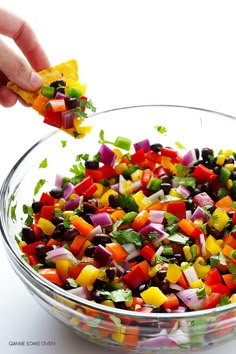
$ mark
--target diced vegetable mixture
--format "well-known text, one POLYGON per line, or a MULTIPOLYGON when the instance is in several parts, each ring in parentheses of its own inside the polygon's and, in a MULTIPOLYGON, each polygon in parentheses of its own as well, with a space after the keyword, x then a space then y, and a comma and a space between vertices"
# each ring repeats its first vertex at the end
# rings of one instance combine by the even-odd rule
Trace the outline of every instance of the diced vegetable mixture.
MULTIPOLYGON (((157 142, 151 142, 147 139, 133 143, 128 138, 118 137, 114 143, 104 139, 104 131, 100 131, 99 144, 97 155, 79 155, 79 169, 72 168, 70 177, 56 175, 55 184, 50 191, 42 192, 37 200, 33 200, 32 205, 24 205, 24 212, 28 214, 25 224, 17 238, 24 258, 43 277, 62 288, 83 298, 105 305, 128 310, 148 313, 161 312, 186 312, 212 308, 236 302, 236 201, 236 179, 235 154, 231 150, 215 152, 209 147, 201 149, 195 148, 181 154, 176 148, 163 146, 157 142)), ((44 94, 49 95, 49 88, 45 88, 44 94)))

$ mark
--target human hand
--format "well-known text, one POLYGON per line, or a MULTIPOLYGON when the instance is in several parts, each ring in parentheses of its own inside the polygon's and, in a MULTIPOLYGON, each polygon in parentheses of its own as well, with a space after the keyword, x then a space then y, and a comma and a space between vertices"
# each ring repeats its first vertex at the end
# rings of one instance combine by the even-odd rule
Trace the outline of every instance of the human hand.
POLYGON ((4 9, 0 8, 0 35, 8 37, 14 40, 14 41, 21 51, 23 55, 22 57, 6 44, 0 36, 0 104, 5 107, 11 107, 17 102, 18 96, 5 86, 10 79, 12 81, 24 89, 30 91, 34 91, 39 90, 43 83, 41 77, 34 71, 39 71, 50 66, 49 61, 44 51, 31 27, 22 19, 4 9))

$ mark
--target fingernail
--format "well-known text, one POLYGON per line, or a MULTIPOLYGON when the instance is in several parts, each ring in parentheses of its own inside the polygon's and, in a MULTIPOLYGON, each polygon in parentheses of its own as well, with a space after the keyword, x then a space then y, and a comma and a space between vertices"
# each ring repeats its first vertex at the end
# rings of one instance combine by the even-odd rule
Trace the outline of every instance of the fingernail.
POLYGON ((43 83, 43 82, 42 78, 37 74, 38 73, 32 72, 30 78, 30 83, 33 89, 37 89, 41 87, 43 83))

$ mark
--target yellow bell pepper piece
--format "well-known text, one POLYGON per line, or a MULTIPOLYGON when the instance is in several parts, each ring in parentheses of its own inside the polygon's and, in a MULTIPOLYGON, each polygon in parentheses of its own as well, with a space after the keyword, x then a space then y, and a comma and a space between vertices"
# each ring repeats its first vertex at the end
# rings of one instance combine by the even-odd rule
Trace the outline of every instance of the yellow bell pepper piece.
POLYGON ((139 212, 140 211, 147 209, 152 203, 144 194, 143 191, 139 191, 133 195, 134 199, 137 204, 139 208, 139 212))
POLYGON ((209 235, 206 240, 205 243, 206 250, 211 254, 211 255, 216 254, 223 251, 222 250, 222 249, 215 238, 211 235, 209 235))
POLYGON ((88 286, 93 285, 99 273, 99 269, 98 269, 92 265, 86 265, 82 270, 79 275, 75 280, 78 285, 83 286, 88 286))
POLYGON ((98 200, 100 206, 108 206, 109 204, 109 196, 112 195, 117 195, 119 194, 115 191, 111 189, 107 189, 109 190, 105 191, 99 200, 99 202, 98 200))
POLYGON ((229 218, 227 214, 224 210, 217 208, 213 213, 208 222, 208 224, 210 227, 214 227, 217 231, 222 231, 228 222, 229 220, 229 218))
POLYGON ((167 280, 172 283, 176 283, 179 279, 182 274, 182 272, 178 265, 174 263, 170 263, 168 266, 166 277, 167 280))
POLYGON ((145 290, 140 294, 142 298, 146 304, 150 304, 159 307, 165 302, 167 301, 167 298, 163 292, 157 287, 152 286, 152 287, 149 288, 145 290))
POLYGON ((41 217, 38 222, 38 226, 40 227, 43 232, 44 233, 49 236, 52 235, 55 230, 56 226, 50 221, 41 217))
POLYGON ((206 265, 203 257, 197 257, 193 265, 195 270, 197 274, 200 279, 206 279, 207 275, 211 268, 210 265, 206 265))
POLYGON ((65 281, 69 278, 69 271, 72 264, 72 261, 68 259, 59 259, 55 261, 56 265, 56 268, 59 275, 62 280, 65 281))

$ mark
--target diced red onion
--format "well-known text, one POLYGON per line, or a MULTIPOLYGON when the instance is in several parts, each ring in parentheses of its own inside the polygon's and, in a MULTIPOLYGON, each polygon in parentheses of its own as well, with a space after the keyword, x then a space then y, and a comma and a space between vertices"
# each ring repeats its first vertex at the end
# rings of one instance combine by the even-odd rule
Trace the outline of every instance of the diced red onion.
POLYGON ((72 294, 80 297, 87 300, 91 300, 91 293, 86 286, 79 286, 79 287, 71 289, 68 290, 68 292, 72 293, 72 294))
POLYGON ((153 245, 156 247, 158 246, 159 242, 163 240, 164 239, 169 236, 163 229, 163 225, 161 224, 149 223, 151 224, 146 225, 142 228, 139 231, 139 233, 145 237, 149 237, 147 236, 152 232, 156 232, 156 236, 157 235, 155 240, 152 240, 153 245))
POLYGON ((61 92, 57 91, 55 97, 55 99, 64 99, 65 101, 69 101, 70 97, 61 92))
POLYGON ((113 222, 111 216, 106 212, 100 212, 102 213, 92 214, 90 217, 90 218, 92 221, 93 225, 100 225, 101 227, 105 227, 113 225, 113 222))
POLYGON ((113 259, 110 263, 110 266, 114 266, 117 270, 117 274, 118 276, 122 276, 125 272, 125 268, 118 263, 114 260, 113 259))
POLYGON ((178 284, 176 283, 170 283, 169 285, 169 289, 170 288, 174 290, 180 291, 184 290, 184 288, 178 284))
POLYGON ((63 192, 63 197, 64 199, 68 199, 68 198, 74 191, 74 186, 70 181, 65 188, 63 192))
POLYGON ((131 260, 137 257, 140 253, 138 249, 137 249, 133 243, 126 243, 128 244, 123 244, 122 246, 126 251, 128 254, 128 256, 126 258, 127 261, 131 260))
POLYGON ((65 210, 72 210, 72 211, 76 209, 80 205, 81 201, 81 197, 79 196, 77 197, 66 201, 64 207, 65 210))
POLYGON ((192 211, 190 210, 186 210, 186 219, 191 219, 192 215, 192 211))
POLYGON ((119 193, 124 194, 125 194, 125 183, 126 181, 122 174, 120 174, 119 179, 119 193))
POLYGON ((200 233, 199 240, 201 252, 203 256, 206 256, 207 254, 206 248, 205 235, 202 233, 201 235, 200 233))
POLYGON ((183 305, 176 307, 178 308, 173 308, 171 312, 176 313, 182 313, 186 312, 187 309, 186 306, 181 306, 183 305))
POLYGON ((63 180, 64 176, 58 173, 57 172, 55 179, 55 186, 58 187, 62 187, 63 183, 63 180))
POLYGON ((182 157, 183 165, 185 165, 187 168, 192 167, 197 160, 196 152, 195 149, 192 149, 190 150, 182 157))
POLYGON ((100 234, 102 233, 102 229, 101 225, 98 225, 94 227, 88 235, 88 239, 91 241, 96 234, 100 234))
POLYGON ((103 246, 104 245, 99 244, 96 248, 93 255, 94 259, 98 260, 99 263, 103 266, 107 266, 110 262, 112 258, 112 253, 103 246))
POLYGON ((141 149, 145 152, 151 151, 150 150, 150 143, 148 139, 145 139, 141 141, 133 144, 134 148, 136 152, 141 149))
POLYGON ((206 192, 203 192, 198 194, 193 197, 193 202, 198 206, 204 207, 205 206, 212 206, 214 205, 214 201, 211 198, 206 192))
POLYGON ((74 110, 66 110, 68 111, 61 112, 61 116, 62 126, 66 129, 73 128, 74 124, 73 123, 74 114, 74 110))
POLYGON ((186 187, 180 184, 180 185, 177 186, 176 189, 179 194, 184 198, 187 199, 191 193, 186 187))
POLYGON ((176 343, 178 345, 183 345, 190 342, 190 339, 188 334, 181 329, 179 328, 175 329, 177 330, 171 331, 170 331, 169 335, 169 339, 170 339, 176 343))
POLYGON ((152 205, 160 202, 164 197, 164 192, 161 188, 160 190, 152 194, 151 196, 147 197, 147 200, 152 203, 152 205))
POLYGON ((109 187, 113 190, 117 192, 119 192, 119 183, 117 183, 112 185, 109 187))
POLYGON ((199 279, 194 267, 195 266, 191 266, 187 267, 187 268, 183 270, 183 272, 189 284, 191 284, 191 282, 193 282, 199 279))
POLYGON ((48 251, 46 254, 46 259, 50 259, 53 263, 54 262, 59 259, 66 259, 71 260, 75 262, 78 260, 74 257, 74 256, 70 251, 63 247, 57 247, 52 250, 48 251))
POLYGON ((103 144, 102 144, 99 150, 100 158, 100 160, 102 163, 111 165, 113 167, 115 163, 117 157, 116 155, 107 145, 103 144))
POLYGON ((139 342, 139 348, 142 349, 149 349, 154 348, 156 351, 156 348, 160 348, 162 346, 166 347, 167 346, 173 346, 173 342, 170 338, 169 340, 168 334, 166 329, 162 329, 156 336, 150 339, 146 339, 139 342))
POLYGON ((186 289, 177 293, 177 295, 181 300, 189 309, 194 310, 198 310, 202 309, 204 301, 204 299, 199 299, 198 294, 197 295, 198 288, 193 288, 191 289, 186 289))
POLYGON ((198 206, 197 207, 192 215, 191 220, 194 221, 197 219, 201 218, 203 219, 203 223, 205 223, 209 220, 210 216, 209 215, 202 207, 198 206))
POLYGON ((166 213, 162 210, 150 210, 149 213, 149 218, 152 223, 155 223, 162 224, 164 220, 164 213, 166 213))
POLYGON ((142 184, 141 180, 138 180, 133 182, 129 185, 130 191, 131 189, 133 193, 134 192, 138 190, 142 185, 142 184))

